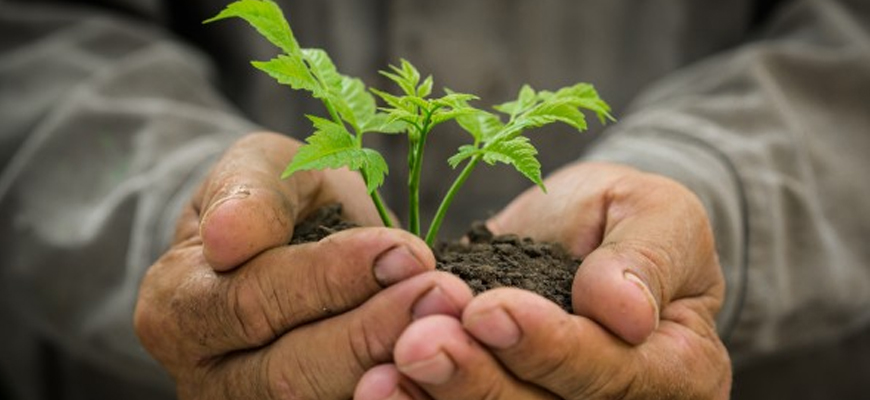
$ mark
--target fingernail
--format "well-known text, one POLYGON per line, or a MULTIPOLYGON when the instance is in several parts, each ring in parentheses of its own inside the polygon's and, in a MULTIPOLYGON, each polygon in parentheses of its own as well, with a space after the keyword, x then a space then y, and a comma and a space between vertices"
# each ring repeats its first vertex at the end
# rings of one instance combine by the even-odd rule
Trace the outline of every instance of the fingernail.
POLYGON ((448 296, 444 292, 440 287, 435 286, 418 299, 412 307, 412 316, 415 320, 426 316, 435 315, 449 315, 458 317, 460 314, 460 310, 448 296))
POLYGON ((490 347, 501 349, 506 349, 515 346, 521 340, 521 332, 518 325, 510 315, 502 308, 497 307, 490 310, 474 315, 470 317, 466 327, 476 338, 490 347))
POLYGON ((654 316, 655 325, 655 329, 658 329, 660 315, 659 314, 659 309, 658 302, 648 286, 639 276, 630 271, 624 271, 624 278, 628 281, 634 284, 641 289, 648 302, 653 310, 654 316))
POLYGON ((428 384, 439 385, 448 382, 454 374, 456 367, 452 360, 441 350, 433 356, 427 359, 415 362, 404 366, 400 365, 397 366, 400 372, 418 382, 428 384))
POLYGON ((379 284, 385 287, 410 277, 423 270, 423 268, 418 259, 404 246, 397 246, 380 255, 375 261, 373 269, 374 275, 379 284))

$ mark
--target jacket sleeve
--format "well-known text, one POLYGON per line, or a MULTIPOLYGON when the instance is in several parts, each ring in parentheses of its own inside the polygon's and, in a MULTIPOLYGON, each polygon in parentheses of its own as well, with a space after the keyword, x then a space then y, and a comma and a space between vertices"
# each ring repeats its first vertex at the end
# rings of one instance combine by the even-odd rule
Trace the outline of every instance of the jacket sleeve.
POLYGON ((621 162, 674 178, 695 191, 705 205, 712 221, 727 286, 725 303, 719 318, 719 328, 737 366, 757 356, 820 341, 834 340, 865 325, 870 315, 870 252, 866 243, 870 235, 870 112, 870 8, 865 1, 799 1, 780 11, 759 39, 678 72, 648 90, 597 147, 588 152, 587 159, 621 162))
POLYGON ((141 275, 167 249, 178 212, 215 157, 240 135, 256 129, 234 112, 208 82, 211 72, 205 58, 161 32, 124 18, 82 9, 43 6, 0 4, 0 220, 0 297, 22 317, 27 328, 73 357, 133 382, 152 381, 169 388, 169 382, 139 344, 132 327, 132 315, 141 275))

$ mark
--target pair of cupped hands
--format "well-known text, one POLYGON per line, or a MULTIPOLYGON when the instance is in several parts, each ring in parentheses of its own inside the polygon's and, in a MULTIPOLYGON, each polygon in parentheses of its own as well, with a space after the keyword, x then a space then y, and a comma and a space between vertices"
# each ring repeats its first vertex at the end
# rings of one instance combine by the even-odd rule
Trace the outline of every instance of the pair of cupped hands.
POLYGON ((261 133, 246 136, 231 147, 214 168, 181 215, 172 248, 150 268, 142 283, 135 316, 136 329, 145 348, 172 374, 180 399, 446 399, 727 399, 732 374, 728 355, 715 330, 715 319, 725 292, 708 217, 694 194, 672 180, 609 163, 570 164, 547 179, 548 194, 529 189, 488 222, 491 229, 561 243, 582 261, 571 290, 575 315, 530 292, 505 287, 473 296, 466 284, 450 274, 435 271, 435 258, 424 242, 404 230, 383 228, 358 174, 344 170, 304 172, 282 181, 279 174, 298 148, 298 142, 277 134, 261 133), (341 201, 348 217, 368 227, 339 232, 319 242, 288 246, 295 221, 320 206, 341 201))

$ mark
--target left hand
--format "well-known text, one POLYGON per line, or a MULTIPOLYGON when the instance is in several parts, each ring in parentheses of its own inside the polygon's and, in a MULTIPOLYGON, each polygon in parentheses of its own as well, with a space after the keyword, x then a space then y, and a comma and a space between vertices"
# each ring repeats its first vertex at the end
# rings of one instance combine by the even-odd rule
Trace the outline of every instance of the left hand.
POLYGON ((711 227, 703 207, 695 195, 675 181, 616 164, 578 164, 566 168, 547 179, 548 195, 537 189, 528 190, 488 223, 495 232, 511 232, 547 241, 558 241, 584 260, 575 277, 572 293, 575 315, 566 313, 555 304, 531 292, 507 288, 493 290, 477 296, 464 310, 461 319, 432 315, 411 323, 395 345, 394 364, 381 365, 368 371, 356 387, 356 400, 396 398, 435 399, 606 399, 728 399, 731 382, 731 364, 726 350, 715 330, 715 317, 724 298, 724 283, 716 254, 711 227))

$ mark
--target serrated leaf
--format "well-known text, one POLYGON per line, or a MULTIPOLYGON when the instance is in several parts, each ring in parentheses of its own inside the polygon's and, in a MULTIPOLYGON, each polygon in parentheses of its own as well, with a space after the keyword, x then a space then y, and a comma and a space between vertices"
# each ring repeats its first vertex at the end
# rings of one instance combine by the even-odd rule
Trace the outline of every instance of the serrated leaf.
POLYGON ((498 162, 509 164, 515 167, 515 169, 533 182, 546 192, 546 189, 543 183, 541 171, 541 165, 536 156, 538 152, 526 137, 519 136, 512 139, 496 143, 486 146, 482 149, 484 162, 491 164, 498 162))
POLYGON ((314 133, 306 138, 306 145, 302 145, 282 175, 282 179, 288 177, 297 171, 306 170, 332 168, 339 168, 345 166, 349 166, 351 162, 348 152, 356 149, 353 137, 341 126, 325 119, 309 116, 317 129, 314 133))
POLYGON ((357 148, 353 136, 342 126, 332 121, 317 117, 308 116, 318 130, 306 139, 306 144, 301 146, 283 173, 282 178, 288 177, 297 171, 331 169, 346 167, 351 170, 363 172, 368 191, 372 192, 383 183, 387 170, 387 164, 381 155, 374 150, 357 148))
POLYGON ((535 126, 542 126, 546 124, 558 121, 569 125, 580 131, 586 130, 587 126, 584 114, 576 108, 576 99, 572 98, 566 99, 562 99, 556 96, 538 105, 519 118, 533 119, 539 122, 535 126))
POLYGON ((364 177, 368 192, 371 194, 379 187, 383 184, 385 175, 388 173, 388 166, 382 155, 374 150, 365 148, 361 150, 362 154, 361 156, 362 164, 360 167, 364 173, 364 177))
POLYGON ((403 133, 407 130, 408 126, 407 122, 392 119, 389 113, 381 113, 377 113, 363 125, 359 128, 364 132, 377 132, 387 134, 394 134, 403 133))
POLYGON ((395 109, 400 109, 411 112, 413 111, 413 107, 409 107, 407 103, 403 102, 401 97, 373 88, 368 89, 379 97, 391 107, 395 109))
POLYGON ((418 86, 420 79, 420 75, 418 71, 411 63, 404 59, 401 59, 401 67, 389 65, 391 71, 379 71, 380 74, 386 77, 398 85, 407 96, 418 96, 418 86))
POLYGON ((399 109, 389 109, 385 110, 389 116, 388 121, 404 121, 410 124, 416 124, 419 117, 418 114, 399 109))
POLYGON ((318 93, 320 89, 304 62, 298 57, 284 55, 281 55, 269 61, 263 62, 255 61, 251 64, 258 69, 265 72, 280 83, 289 86, 294 89, 301 90, 306 90, 314 93, 318 93))
POLYGON ((476 142, 484 142, 488 141, 504 128, 502 121, 494 114, 480 110, 476 110, 476 112, 468 115, 459 116, 456 120, 459 125, 473 136, 476 142))
POLYGON ((300 48, 287 21, 278 5, 270 0, 240 0, 230 4, 216 16, 203 22, 208 23, 229 18, 238 17, 245 20, 270 42, 280 48, 286 53, 292 55, 299 55, 300 48))
POLYGON ((325 131, 331 136, 337 138, 340 136, 346 137, 349 143, 353 144, 353 136, 343 125, 339 124, 334 121, 316 116, 312 115, 306 115, 306 118, 311 121, 316 131, 325 131))
POLYGON ((448 90, 446 95, 437 99, 432 100, 433 105, 453 107, 455 108, 464 107, 469 107, 468 102, 472 100, 476 100, 480 99, 476 96, 471 94, 459 93, 453 92, 448 90))
POLYGON ((342 76, 342 82, 340 96, 341 100, 346 106, 346 111, 351 115, 342 115, 340 116, 357 129, 365 132, 364 126, 369 126, 369 122, 374 116, 377 109, 374 97, 366 89, 365 85, 360 79, 342 76))
POLYGON ((518 94, 517 100, 494 106, 495 109, 508 115, 513 118, 535 105, 537 99, 535 91, 528 85, 523 85, 518 94))
POLYGON ((459 108, 441 109, 433 113, 431 120, 433 126, 438 124, 458 118, 464 116, 475 114, 477 110, 470 107, 463 107, 459 108))
POLYGON ((313 48, 311 49, 302 49, 302 54, 312 73, 325 87, 329 93, 337 94, 341 93, 342 83, 342 78, 329 56, 324 50, 313 48))
POLYGON ((608 120, 615 121, 615 118, 610 114, 611 110, 610 106, 602 100, 593 85, 586 83, 579 83, 572 86, 560 89, 555 93, 551 94, 552 97, 565 99, 570 98, 575 107, 587 109, 594 112, 602 124, 606 123, 608 120))
POLYGON ((479 148, 475 146, 471 145, 462 145, 458 150, 456 154, 452 156, 448 159, 448 163, 451 167, 455 169, 461 162, 479 153, 479 148))
POLYGON ((407 102, 424 110, 429 109, 432 107, 431 103, 427 100, 417 96, 410 95, 408 96, 404 96, 401 98, 403 102, 407 102))
POLYGON ((434 83, 433 77, 430 74, 419 86, 416 91, 416 95, 422 98, 426 98, 431 94, 434 83))
POLYGON ((419 72, 416 67, 407 60, 403 58, 400 60, 401 64, 401 72, 403 77, 410 83, 415 87, 419 83, 421 76, 419 72))

